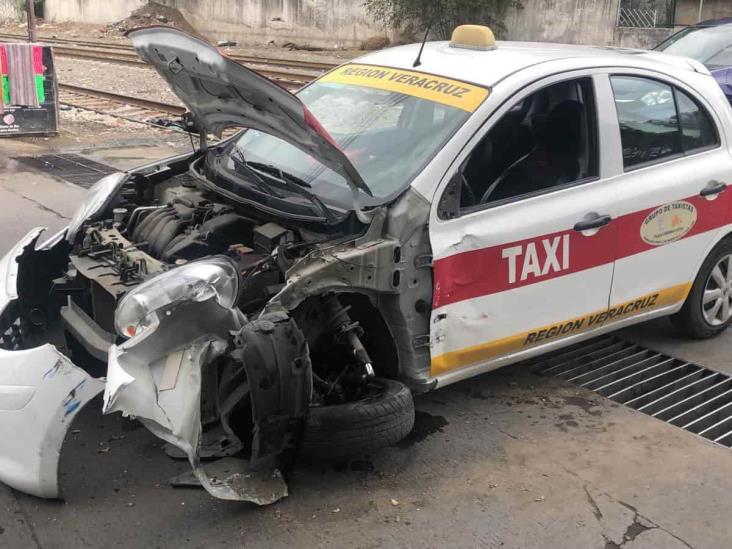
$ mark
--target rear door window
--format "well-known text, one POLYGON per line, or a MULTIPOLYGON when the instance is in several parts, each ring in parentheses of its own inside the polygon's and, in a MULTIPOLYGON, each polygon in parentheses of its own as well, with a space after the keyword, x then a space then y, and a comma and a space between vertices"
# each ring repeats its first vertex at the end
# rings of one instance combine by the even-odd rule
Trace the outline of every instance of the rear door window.
POLYGON ((619 123, 623 152, 624 167, 628 169, 654 163, 717 146, 719 139, 715 124, 704 108, 687 94, 673 86, 653 79, 631 76, 613 76, 611 80, 619 123))
POLYGON ((682 154, 682 148, 672 87, 657 81, 643 78, 622 76, 611 79, 619 122, 623 151, 624 167, 629 168, 682 154))

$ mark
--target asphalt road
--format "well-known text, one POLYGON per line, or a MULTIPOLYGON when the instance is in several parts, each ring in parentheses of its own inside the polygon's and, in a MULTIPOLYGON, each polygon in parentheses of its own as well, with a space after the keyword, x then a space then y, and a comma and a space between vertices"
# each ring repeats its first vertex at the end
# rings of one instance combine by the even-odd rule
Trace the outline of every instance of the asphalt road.
MULTIPOLYGON (((116 415, 101 417, 99 400, 91 403, 77 418, 63 448, 61 466, 63 501, 44 501, 0 486, 0 547, 240 547, 370 547, 645 548, 718 548, 732 546, 732 452, 590 393, 510 367, 417 398, 417 424, 411 436, 397 447, 346 463, 300 463, 288 475, 290 497, 267 508, 214 500, 201 490, 171 488, 167 479, 187 470, 187 464, 173 461, 163 454, 160 441, 135 422, 116 415)), ((24 169, 10 160, 16 154, 36 151, 36 144, 0 143, 0 247, 3 251, 34 226, 45 225, 52 229, 63 226, 83 194, 79 188, 24 169)), ((729 370, 732 332, 712 342, 690 343, 678 340, 664 320, 626 331, 628 337, 711 367, 729 370)), ((97 153, 96 159, 125 166, 162 153, 161 149, 120 147, 97 153)), ((0 448, 15 442, 2 440, 0 448)))

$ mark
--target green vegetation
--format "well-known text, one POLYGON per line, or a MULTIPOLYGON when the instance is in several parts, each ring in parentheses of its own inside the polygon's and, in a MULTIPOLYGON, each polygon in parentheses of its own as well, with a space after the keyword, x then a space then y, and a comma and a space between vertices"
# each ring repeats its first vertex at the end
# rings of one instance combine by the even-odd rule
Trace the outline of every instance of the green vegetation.
POLYGON ((396 28, 408 27, 425 29, 431 25, 431 34, 439 38, 445 39, 449 38, 454 28, 459 25, 467 23, 484 24, 491 26, 498 37, 506 31, 503 21, 507 8, 521 5, 519 0, 365 0, 366 10, 375 21, 379 21, 396 28))

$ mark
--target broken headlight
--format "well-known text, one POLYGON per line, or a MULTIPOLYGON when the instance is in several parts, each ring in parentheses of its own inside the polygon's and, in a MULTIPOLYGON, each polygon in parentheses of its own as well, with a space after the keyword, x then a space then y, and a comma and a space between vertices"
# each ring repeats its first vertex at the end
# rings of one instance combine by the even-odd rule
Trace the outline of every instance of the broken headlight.
POLYGON ((73 243, 79 230, 83 224, 103 210, 122 185, 127 178, 127 174, 119 172, 106 176, 95 183, 89 190, 82 204, 78 207, 69 224, 66 237, 68 242, 73 243))
POLYGON ((146 331, 152 332, 159 323, 161 315, 169 314, 171 310, 181 303, 190 302, 202 302, 214 298, 223 308, 230 308, 235 305, 239 291, 239 276, 236 266, 226 257, 214 257, 185 265, 166 272, 142 284, 131 291, 121 300, 115 314, 115 328, 121 336, 128 338, 138 335, 146 331))

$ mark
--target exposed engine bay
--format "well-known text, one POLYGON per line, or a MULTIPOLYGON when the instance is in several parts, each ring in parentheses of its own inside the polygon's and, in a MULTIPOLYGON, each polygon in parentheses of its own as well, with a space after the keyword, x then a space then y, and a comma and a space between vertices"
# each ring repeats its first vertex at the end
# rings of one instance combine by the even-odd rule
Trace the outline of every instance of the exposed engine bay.
POLYGON ((122 199, 113 209, 113 218, 86 225, 81 243, 70 254, 72 270, 54 287, 57 292, 68 291, 73 302, 91 316, 105 330, 113 332, 111 315, 118 300, 132 288, 158 273, 211 255, 225 255, 236 263, 244 281, 238 305, 245 314, 255 313, 281 288, 289 259, 288 253, 296 243, 299 251, 307 251, 307 244, 300 233, 285 228, 279 224, 251 218, 240 213, 235 206, 220 201, 219 197, 198 189, 187 174, 173 177, 155 188, 150 199, 132 201, 128 193, 122 193, 122 199))
MULTIPOLYGON (((95 377, 107 377, 104 412, 120 411, 140 420, 153 432, 170 443, 165 450, 173 458, 188 458, 200 483, 217 497, 270 503, 287 493, 280 471, 301 450, 317 456, 337 457, 360 448, 377 448, 385 442, 372 437, 334 446, 344 431, 352 427, 353 416, 342 414, 340 427, 328 416, 332 406, 346 406, 367 398, 378 405, 386 390, 399 395, 405 410, 388 419, 398 426, 384 435, 395 441, 410 431, 413 420, 412 396, 403 385, 378 379, 377 375, 395 377, 398 358, 389 329, 371 300, 361 293, 317 292, 289 310, 272 301, 288 284, 288 272, 306 257, 317 258, 324 246, 352 248, 359 236, 324 225, 321 233, 279 218, 268 221, 262 213, 214 193, 201 185, 190 173, 188 160, 129 175, 103 214, 82 224, 72 241, 62 241, 45 250, 27 248, 19 259, 17 315, 11 337, 1 341, 6 348, 25 349, 51 340, 70 361, 95 377), (197 303, 181 303, 167 309, 148 338, 132 328, 122 331, 114 319, 122 301, 137 289, 154 282, 164 289, 172 286, 158 281, 215 258, 235 269, 239 288, 232 303, 224 307, 210 299, 197 303), (244 457, 249 467, 232 481, 217 484, 205 473, 200 459, 244 457), (170 409, 159 415, 166 404, 176 410, 182 401, 197 403, 183 415, 188 425, 200 425, 199 434, 176 426, 170 409), (128 396, 129 376, 149 382, 151 409, 141 405, 139 395, 128 396), (242 474, 255 480, 254 492, 238 480, 242 474)), ((351 274, 371 280, 372 276, 344 264, 351 274)))

